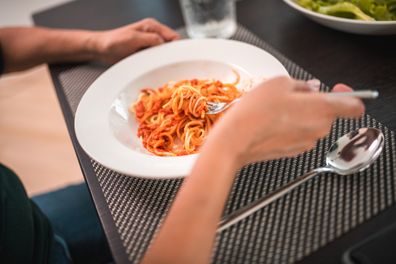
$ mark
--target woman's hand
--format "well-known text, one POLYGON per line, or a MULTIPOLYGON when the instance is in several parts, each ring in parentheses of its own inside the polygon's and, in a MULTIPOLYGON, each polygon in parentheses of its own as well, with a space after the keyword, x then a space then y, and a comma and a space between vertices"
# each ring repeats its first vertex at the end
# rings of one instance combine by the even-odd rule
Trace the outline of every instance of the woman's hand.
MULTIPOLYGON (((207 145, 215 144, 219 147, 226 148, 235 153, 241 166, 250 162, 294 156, 315 147, 317 140, 327 136, 335 119, 339 117, 352 118, 359 117, 364 111, 364 104, 358 98, 344 98, 336 97, 323 93, 312 92, 306 82, 298 81, 285 77, 279 77, 263 83, 244 96, 242 100, 225 114, 222 119, 209 135, 207 145)), ((338 91, 346 91, 351 89, 344 85, 337 85, 334 89, 338 91)))
POLYGON ((135 23, 119 28, 111 30, 99 32, 93 35, 92 40, 99 60, 108 63, 114 63, 135 52, 144 48, 158 45, 170 41, 177 40, 180 36, 175 31, 151 18, 147 18, 135 23))

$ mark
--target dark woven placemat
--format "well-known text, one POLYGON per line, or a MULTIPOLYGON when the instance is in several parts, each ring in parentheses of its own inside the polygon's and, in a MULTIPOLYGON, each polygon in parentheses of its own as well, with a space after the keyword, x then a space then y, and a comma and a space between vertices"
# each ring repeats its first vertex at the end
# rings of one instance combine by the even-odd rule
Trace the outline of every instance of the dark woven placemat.
MULTIPOLYGON (((365 172, 346 177, 326 174, 317 177, 275 202, 221 233, 217 239, 213 262, 218 263, 292 263, 314 252, 396 202, 396 170, 395 134, 367 115, 359 120, 338 120, 333 128, 329 137, 319 142, 317 149, 293 159, 285 159, 254 164, 243 168, 236 179, 225 209, 226 215, 261 197, 308 171, 325 163, 324 156, 328 148, 337 138, 350 131, 362 127, 368 126, 380 128, 385 133, 385 149, 378 161, 365 172)), ((106 168, 92 160, 92 164, 130 261, 137 262, 145 251, 156 229, 166 213, 180 185, 183 180, 148 180, 122 175, 106 168)), ((81 97, 90 85, 106 68, 98 66, 84 65, 70 68, 59 73, 59 77, 72 111, 75 112, 81 97)), ((269 52, 279 59, 294 78, 307 80, 312 76, 268 45, 248 30, 240 26, 234 38, 257 46, 269 52)), ((323 84, 321 89, 327 89, 323 84)))

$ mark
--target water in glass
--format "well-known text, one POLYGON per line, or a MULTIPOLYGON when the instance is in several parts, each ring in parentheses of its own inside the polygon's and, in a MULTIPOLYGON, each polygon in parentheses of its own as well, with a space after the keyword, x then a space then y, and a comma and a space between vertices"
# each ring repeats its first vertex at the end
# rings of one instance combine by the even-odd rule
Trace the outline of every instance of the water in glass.
POLYGON ((180 0, 182 8, 183 15, 186 25, 188 35, 192 38, 229 38, 235 33, 236 27, 236 17, 235 4, 234 0, 180 0))

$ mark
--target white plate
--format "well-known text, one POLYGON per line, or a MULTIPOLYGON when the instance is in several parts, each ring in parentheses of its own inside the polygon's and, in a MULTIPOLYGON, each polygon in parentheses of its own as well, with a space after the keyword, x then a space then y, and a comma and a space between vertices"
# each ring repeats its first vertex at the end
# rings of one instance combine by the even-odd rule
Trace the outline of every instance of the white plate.
POLYGON ((103 165, 118 172, 139 177, 152 178, 174 178, 188 175, 192 167, 197 155, 191 155, 176 157, 161 157, 150 154, 142 147, 141 140, 136 136, 137 130, 137 124, 133 116, 128 115, 128 107, 136 100, 141 89, 148 87, 156 88, 169 81, 193 78, 212 78, 227 82, 236 79, 232 69, 237 70, 241 76, 241 85, 245 85, 250 78, 268 78, 280 75, 289 75, 281 63, 268 53, 254 46, 244 43, 230 40, 210 39, 202 39, 200 40, 181 40, 145 50, 130 56, 108 69, 89 88, 81 100, 76 113, 75 122, 75 129, 78 141, 87 154, 103 165))
POLYGON ((309 18, 314 21, 325 26, 342 31, 359 34, 372 35, 391 35, 396 34, 396 21, 365 21, 343 18, 327 15, 321 14, 304 8, 297 4, 295 0, 284 0, 284 2, 293 8, 309 18))

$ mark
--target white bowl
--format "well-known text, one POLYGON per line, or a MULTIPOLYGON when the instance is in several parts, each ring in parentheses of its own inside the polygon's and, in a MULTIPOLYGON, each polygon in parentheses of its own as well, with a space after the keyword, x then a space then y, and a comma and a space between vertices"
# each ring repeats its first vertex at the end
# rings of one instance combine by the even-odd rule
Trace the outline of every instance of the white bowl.
POLYGON ((76 113, 75 122, 75 129, 78 141, 87 154, 100 163, 109 168, 124 174, 149 178, 172 178, 185 176, 190 172, 197 155, 191 155, 176 157, 161 157, 150 154, 143 147, 140 139, 136 136, 137 124, 135 118, 128 113, 129 106, 136 100, 141 89, 149 87, 156 88, 170 81, 194 78, 204 79, 211 78, 227 82, 235 80, 235 75, 232 70, 237 70, 241 76, 240 86, 253 78, 268 78, 280 75, 289 75, 281 63, 268 53, 254 46, 244 43, 230 40, 212 39, 203 39, 201 40, 183 40, 165 44, 139 52, 114 65, 100 76, 90 87, 81 100, 76 113))
POLYGON ((396 34, 396 21, 364 21, 337 17, 318 13, 305 8, 297 4, 295 0, 284 0, 284 2, 294 9, 298 11, 307 17, 316 22, 322 25, 335 29, 346 32, 359 34, 372 35, 391 35, 396 34))

